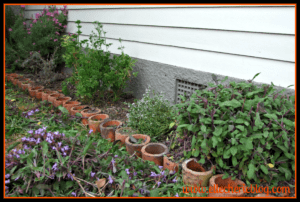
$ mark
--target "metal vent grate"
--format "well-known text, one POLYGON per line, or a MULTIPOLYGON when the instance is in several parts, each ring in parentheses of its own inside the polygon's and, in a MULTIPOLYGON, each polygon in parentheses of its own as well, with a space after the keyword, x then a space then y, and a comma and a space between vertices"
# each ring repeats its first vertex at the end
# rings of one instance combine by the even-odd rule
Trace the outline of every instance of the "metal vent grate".
POLYGON ((176 91, 175 102, 176 104, 180 103, 181 99, 179 96, 179 95, 186 96, 184 95, 185 93, 187 98, 191 96, 196 90, 202 90, 206 88, 207 86, 199 84, 193 83, 186 81, 177 79, 176 82, 176 91))

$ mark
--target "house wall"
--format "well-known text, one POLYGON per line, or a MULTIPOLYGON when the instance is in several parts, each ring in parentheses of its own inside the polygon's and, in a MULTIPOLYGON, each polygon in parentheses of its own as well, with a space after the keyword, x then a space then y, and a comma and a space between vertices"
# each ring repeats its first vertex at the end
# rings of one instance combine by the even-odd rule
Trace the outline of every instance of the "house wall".
MULTIPOLYGON (((212 81, 211 74, 215 74, 221 79, 228 75, 228 81, 239 81, 251 79, 256 73, 262 72, 255 80, 259 86, 263 83, 269 84, 274 83, 279 90, 290 85, 295 85, 295 6, 212 6, 206 5, 184 6, 136 6, 114 5, 110 6, 104 5, 68 5, 68 24, 65 32, 76 33, 77 29, 74 21, 81 20, 81 33, 79 40, 87 39, 94 27, 92 22, 97 21, 101 22, 106 33, 107 43, 114 43, 109 49, 112 54, 120 54, 118 38, 122 38, 122 45, 125 46, 124 52, 137 60, 134 70, 139 72, 138 76, 132 79, 127 90, 133 91, 137 98, 141 98, 149 84, 156 91, 165 93, 167 100, 174 101, 176 96, 176 79, 180 79, 205 86, 212 81)), ((26 6, 25 17, 34 17, 34 13, 42 11, 45 6, 26 6)), ((286 89, 288 94, 294 94, 295 86, 286 89)), ((58 4, 58 8, 63 6, 58 4)))

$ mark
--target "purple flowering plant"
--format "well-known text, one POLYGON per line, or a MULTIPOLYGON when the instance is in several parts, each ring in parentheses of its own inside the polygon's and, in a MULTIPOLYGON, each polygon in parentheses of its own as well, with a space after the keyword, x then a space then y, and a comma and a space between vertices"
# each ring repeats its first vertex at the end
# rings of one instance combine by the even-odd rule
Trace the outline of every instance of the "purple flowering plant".
MULTIPOLYGON (((66 30, 67 21, 68 9, 64 9, 60 10, 54 6, 52 7, 44 8, 42 12, 38 12, 34 14, 34 19, 31 19, 31 22, 26 23, 25 8, 21 7, 20 15, 16 15, 15 19, 13 23, 9 23, 7 28, 9 33, 6 39, 6 44, 5 51, 6 61, 10 64, 15 68, 25 69, 28 67, 21 65, 25 60, 30 57, 30 52, 36 51, 40 51, 41 56, 45 58, 54 53, 55 47, 60 45, 60 40, 62 33, 66 30), (57 40, 50 40, 51 37, 57 40)), ((63 62, 62 56, 61 56, 64 51, 61 47, 57 52, 58 57, 55 64, 59 64, 63 62)))

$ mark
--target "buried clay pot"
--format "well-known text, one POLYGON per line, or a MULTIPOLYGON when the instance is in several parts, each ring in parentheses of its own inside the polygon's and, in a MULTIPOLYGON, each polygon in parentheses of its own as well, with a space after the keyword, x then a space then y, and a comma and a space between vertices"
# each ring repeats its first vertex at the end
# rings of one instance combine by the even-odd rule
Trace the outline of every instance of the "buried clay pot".
POLYGON ((84 109, 82 108, 88 107, 88 105, 80 105, 72 107, 71 106, 70 113, 71 115, 75 115, 77 113, 82 113, 80 112, 84 109))
POLYGON ((98 133, 102 132, 100 130, 100 124, 104 122, 105 120, 109 118, 109 115, 105 114, 98 114, 94 115, 88 118, 88 121, 89 129, 92 129, 93 131, 93 133, 100 132, 98 133))
POLYGON ((54 99, 53 104, 53 106, 57 107, 61 105, 63 106, 64 103, 71 100, 73 98, 69 97, 59 97, 56 99, 54 99))
POLYGON ((29 93, 31 97, 35 97, 35 92, 36 94, 37 90, 45 89, 44 88, 43 86, 38 86, 34 87, 28 88, 29 93))
POLYGON ((132 137, 134 137, 136 139, 143 139, 143 142, 140 144, 135 144, 130 142, 130 136, 129 136, 125 139, 125 143, 127 152, 131 155, 132 155, 135 151, 137 156, 142 157, 142 155, 141 150, 143 146, 149 143, 151 139, 150 136, 142 134, 133 134, 132 137))
POLYGON ((110 139, 110 142, 114 142, 115 140, 115 132, 116 128, 121 126, 122 124, 122 122, 117 120, 113 120, 107 119, 107 120, 103 122, 100 124, 100 128, 101 136, 105 139, 110 139))
POLYGON ((60 97, 64 97, 64 94, 58 93, 52 93, 54 94, 50 94, 48 97, 48 101, 53 104, 54 104, 54 100, 60 97))
POLYGON ((178 172, 179 164, 171 161, 169 159, 167 156, 164 156, 163 161, 163 170, 168 169, 174 173, 178 172))
POLYGON ((18 87, 21 88, 22 88, 22 84, 27 81, 31 81, 30 80, 29 78, 22 78, 18 80, 17 83, 18 87))
POLYGON ((42 101, 47 100, 48 100, 48 96, 52 94, 59 93, 56 91, 48 89, 44 89, 44 91, 42 93, 42 101))
POLYGON ((138 132, 138 131, 133 129, 130 127, 121 127, 123 128, 118 128, 115 132, 115 141, 118 140, 119 140, 121 141, 117 143, 121 146, 124 146, 125 145, 125 141, 126 139, 129 135, 130 134, 137 134, 138 132))
POLYGON ((144 160, 146 160, 153 161, 156 165, 163 166, 163 156, 167 154, 169 150, 168 150, 167 146, 161 143, 149 143, 145 145, 141 148, 142 158, 144 160))
POLYGON ((42 99, 42 94, 44 90, 42 89, 40 89, 35 92, 35 97, 40 100, 42 99))
POLYGON ((215 169, 215 166, 211 166, 211 170, 207 171, 198 163, 197 163, 196 159, 192 158, 187 160, 182 163, 182 172, 183 180, 184 184, 195 186, 200 186, 204 187, 208 186, 209 179, 211 178, 213 174, 213 170, 215 169))
POLYGON ((82 119, 81 119, 83 124, 86 125, 88 125, 88 119, 89 117, 94 115, 102 113, 101 112, 101 110, 97 108, 91 109, 93 108, 87 108, 89 109, 85 109, 80 112, 82 115, 82 119))
POLYGON ((246 184, 242 181, 236 178, 237 179, 233 180, 232 181, 231 176, 225 179, 222 179, 222 178, 224 174, 219 174, 210 178, 209 183, 209 187, 213 187, 211 189, 215 190, 214 192, 210 192, 208 195, 208 197, 243 197, 245 194, 244 190, 246 190, 246 184), (226 190, 227 188, 227 192, 226 190))
POLYGON ((30 87, 32 83, 35 83, 33 81, 29 80, 27 81, 26 81, 22 83, 21 84, 21 88, 22 90, 26 90, 30 88, 28 87, 30 87))
POLYGON ((63 105, 63 107, 67 109, 69 112, 70 114, 70 109, 75 106, 77 106, 81 104, 81 102, 77 101, 70 101, 72 100, 65 102, 63 105))

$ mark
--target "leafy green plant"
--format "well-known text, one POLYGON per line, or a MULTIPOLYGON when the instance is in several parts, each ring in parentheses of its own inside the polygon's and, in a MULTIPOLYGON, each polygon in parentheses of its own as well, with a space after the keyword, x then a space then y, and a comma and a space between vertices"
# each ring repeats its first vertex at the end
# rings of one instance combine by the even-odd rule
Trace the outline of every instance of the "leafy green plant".
POLYGON ((174 109, 170 104, 169 101, 164 99, 162 94, 156 93, 153 89, 153 97, 150 96, 150 89, 148 88, 143 96, 143 98, 135 103, 129 104, 131 103, 124 103, 129 105, 128 122, 128 126, 138 130, 140 133, 149 135, 151 138, 151 140, 157 140, 163 133, 163 131, 168 130, 170 122, 172 122, 174 109))
POLYGON ((210 161, 217 165, 218 172, 224 173, 225 177, 231 176, 246 180, 247 183, 254 182, 258 183, 263 179, 275 186, 281 181, 288 180, 294 178, 295 166, 295 96, 280 95, 283 91, 276 93, 272 85, 264 85, 260 88, 251 83, 255 77, 259 75, 259 72, 248 83, 244 82, 238 83, 232 82, 228 85, 219 84, 215 75, 213 78, 216 84, 209 84, 210 88, 202 91, 197 91, 187 100, 182 96, 183 103, 177 104, 178 124, 177 131, 181 132, 183 139, 191 139, 191 151, 184 153, 186 158, 193 156, 201 159, 197 162, 204 164, 210 161))
MULTIPOLYGON (((75 74, 67 81, 63 85, 63 91, 67 93, 67 84, 71 82, 76 85, 76 95, 82 99, 95 98, 96 93, 100 94, 100 98, 104 96, 107 91, 112 91, 115 101, 119 99, 123 89, 126 87, 126 83, 129 79, 131 75, 132 67, 135 61, 131 59, 128 55, 125 55, 123 51, 124 47, 121 45, 122 55, 111 57, 111 53, 107 49, 113 44, 109 43, 106 43, 105 33, 103 29, 103 25, 99 22, 95 21, 94 23, 97 33, 93 32, 93 30, 88 40, 79 41, 78 35, 73 35, 71 41, 66 38, 63 45, 66 49, 66 52, 64 56, 66 63, 69 67, 73 66, 75 74), (86 47, 86 53, 83 52, 82 48, 85 43, 86 47)), ((76 21, 78 30, 76 34, 81 34, 80 27, 80 20, 76 21)), ((137 76, 136 72, 132 75, 137 76)))

